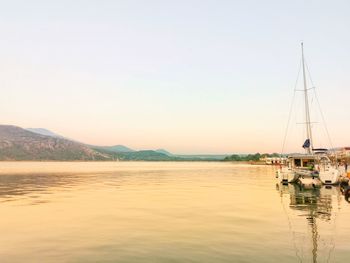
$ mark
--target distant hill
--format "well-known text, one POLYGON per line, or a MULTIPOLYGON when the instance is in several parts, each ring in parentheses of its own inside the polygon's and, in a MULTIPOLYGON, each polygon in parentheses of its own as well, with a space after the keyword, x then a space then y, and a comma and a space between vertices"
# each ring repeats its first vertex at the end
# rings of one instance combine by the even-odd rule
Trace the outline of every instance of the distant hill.
POLYGON ((175 156, 173 154, 164 149, 159 149, 155 150, 156 152, 165 154, 169 156, 175 156))
POLYGON ((228 156, 229 155, 223 155, 217 154, 219 155, 211 154, 194 154, 192 155, 175 155, 177 156, 185 159, 196 160, 200 160, 204 161, 208 160, 209 161, 218 160, 222 160, 228 156))
POLYGON ((134 150, 122 145, 115 145, 113 146, 90 146, 93 148, 100 149, 116 153, 122 153, 131 152, 135 152, 135 150, 134 150))
POLYGON ((43 128, 28 128, 25 130, 31 131, 31 132, 43 135, 48 136, 59 138, 64 138, 64 137, 53 132, 47 129, 43 128))
POLYGON ((106 146, 99 146, 89 145, 68 139, 51 131, 44 128, 32 128, 24 129, 16 126, 6 125, 0 125, 0 160, 55 160, 59 161, 82 160, 113 160, 136 161, 209 161, 222 160, 227 156, 219 155, 175 155, 163 149, 136 151, 127 147, 122 145, 106 146))
POLYGON ((158 152, 151 150, 145 150, 141 151, 133 152, 121 154, 119 155, 121 159, 128 160, 136 160, 155 161, 168 161, 177 160, 181 158, 176 158, 169 156, 166 154, 158 152))
POLYGON ((103 147, 93 147, 93 149, 102 153, 103 154, 109 155, 114 160, 135 161, 174 161, 181 160, 181 158, 168 156, 168 155, 151 150, 134 151, 130 152, 115 152, 108 150, 103 147))
POLYGON ((6 125, 0 125, 0 160, 107 160, 111 157, 90 148, 83 144, 78 143, 65 139, 40 134, 29 131, 16 126, 6 125))

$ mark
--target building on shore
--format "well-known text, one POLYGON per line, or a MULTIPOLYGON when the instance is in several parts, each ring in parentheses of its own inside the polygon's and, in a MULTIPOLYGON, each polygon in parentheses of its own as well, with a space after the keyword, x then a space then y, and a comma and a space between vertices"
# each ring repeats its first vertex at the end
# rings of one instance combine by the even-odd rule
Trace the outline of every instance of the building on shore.
POLYGON ((349 164, 350 162, 350 147, 339 147, 337 148, 331 149, 329 152, 331 156, 335 158, 339 161, 341 161, 345 162, 349 164))
POLYGON ((278 165, 285 164, 287 162, 287 158, 283 157, 264 157, 260 158, 260 161, 263 162, 268 165, 278 165))

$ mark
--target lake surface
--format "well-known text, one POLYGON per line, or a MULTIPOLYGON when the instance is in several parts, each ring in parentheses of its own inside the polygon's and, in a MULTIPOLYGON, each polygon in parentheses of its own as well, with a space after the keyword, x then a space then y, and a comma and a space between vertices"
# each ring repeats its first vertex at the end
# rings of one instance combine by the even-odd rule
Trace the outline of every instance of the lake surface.
POLYGON ((164 162, 150 163, 144 162, 50 163, 2 162, 0 166, 0 262, 188 262, 350 262, 350 205, 341 193, 339 187, 311 189, 304 189, 297 185, 276 185, 275 169, 270 166, 259 166, 225 163, 170 163, 164 162))

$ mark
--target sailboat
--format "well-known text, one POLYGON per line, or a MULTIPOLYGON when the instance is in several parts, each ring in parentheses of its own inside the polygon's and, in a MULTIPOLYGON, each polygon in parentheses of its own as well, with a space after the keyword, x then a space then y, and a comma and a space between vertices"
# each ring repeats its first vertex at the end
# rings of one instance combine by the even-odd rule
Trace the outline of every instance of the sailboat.
POLYGON ((305 154, 297 154, 288 156, 287 165, 280 168, 277 172, 277 176, 280 182, 287 183, 299 182, 304 185, 318 186, 322 184, 337 184, 341 175, 339 169, 332 163, 327 154, 327 149, 315 149, 313 146, 313 140, 309 105, 308 90, 306 76, 304 53, 303 43, 301 43, 302 61, 303 84, 305 119, 306 135, 306 139, 302 146, 305 150, 305 154))

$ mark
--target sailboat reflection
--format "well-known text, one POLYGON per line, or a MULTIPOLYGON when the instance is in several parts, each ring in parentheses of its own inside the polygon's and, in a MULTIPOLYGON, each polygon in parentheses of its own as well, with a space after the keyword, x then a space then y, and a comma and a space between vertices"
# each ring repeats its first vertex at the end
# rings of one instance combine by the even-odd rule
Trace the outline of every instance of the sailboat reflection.
MULTIPOLYGON (((320 232, 322 223, 325 228, 334 226, 337 213, 337 206, 339 210, 339 203, 341 200, 341 193, 339 187, 329 186, 323 186, 318 188, 310 187, 305 187, 299 184, 291 184, 285 185, 277 183, 276 188, 280 195, 282 202, 288 203, 289 210, 285 210, 288 217, 290 228, 292 219, 296 221, 300 221, 300 217, 306 218, 308 225, 309 233, 305 233, 311 240, 311 252, 312 262, 317 262, 319 252, 326 253, 323 257, 328 257, 327 263, 328 262, 335 247, 332 234, 326 237, 321 238, 320 232), (326 247, 319 248, 319 242, 326 247)), ((302 253, 303 249, 301 249, 296 252, 300 262, 304 261, 302 253)), ((297 249, 296 241, 293 235, 294 247, 297 249)), ((305 241, 302 241, 297 245, 304 246, 305 241)), ((294 233, 295 235, 295 230, 290 229, 294 233)), ((302 227, 300 223, 298 227, 302 227)))

